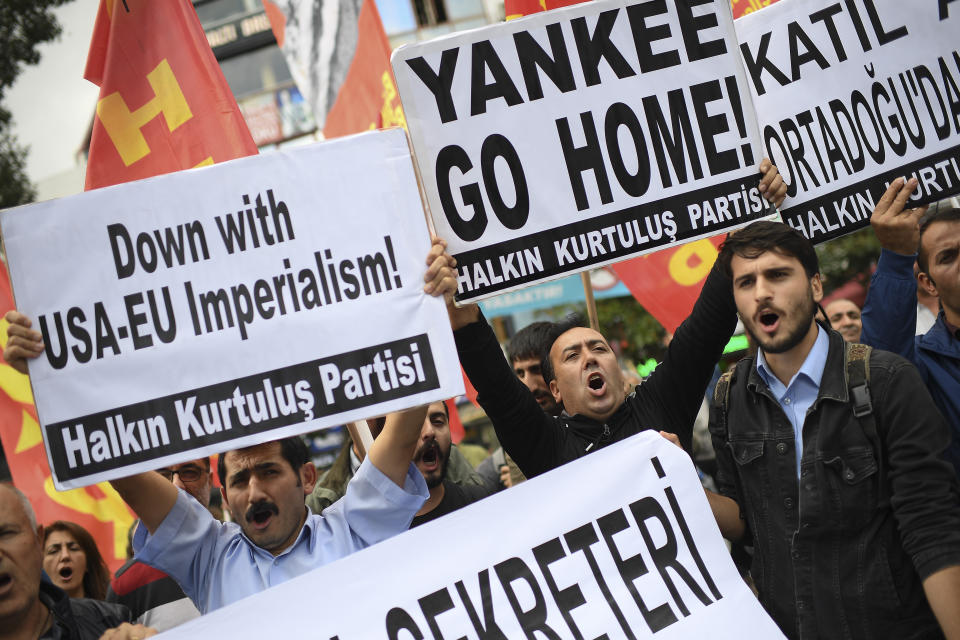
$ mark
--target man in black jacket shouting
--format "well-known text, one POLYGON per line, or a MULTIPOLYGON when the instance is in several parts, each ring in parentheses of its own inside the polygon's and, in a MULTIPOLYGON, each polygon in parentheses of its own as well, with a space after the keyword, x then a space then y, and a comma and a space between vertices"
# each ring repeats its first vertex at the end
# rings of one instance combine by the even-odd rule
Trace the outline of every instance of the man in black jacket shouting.
MULTIPOLYGON (((693 424, 715 366, 737 323, 729 279, 717 269, 712 269, 692 313, 677 330, 663 362, 647 381, 627 396, 622 373, 607 341, 600 333, 588 328, 559 324, 548 356, 544 359, 542 370, 555 400, 565 408, 559 417, 546 416, 526 386, 516 377, 503 356, 495 336, 476 305, 448 308, 461 363, 478 394, 477 400, 492 421, 501 444, 529 478, 646 429, 657 429, 677 434, 684 449, 690 450, 693 424)), ((768 201, 778 206, 785 197, 786 187, 774 166, 766 158, 759 167, 763 176, 758 189, 768 201)))

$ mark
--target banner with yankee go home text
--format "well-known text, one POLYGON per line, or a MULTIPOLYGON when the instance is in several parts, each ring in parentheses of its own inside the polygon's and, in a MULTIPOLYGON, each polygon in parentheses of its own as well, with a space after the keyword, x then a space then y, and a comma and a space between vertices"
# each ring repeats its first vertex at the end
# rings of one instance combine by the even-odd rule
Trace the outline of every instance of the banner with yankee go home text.
POLYGON ((771 213, 757 189, 762 149, 734 31, 729 0, 706 0, 698 3, 597 0, 399 48, 391 59, 434 226, 458 261, 459 300, 473 300, 727 231, 771 213))
POLYGON ((684 451, 649 430, 371 547, 168 631, 163 638, 246 637, 261 634, 282 638, 296 637, 308 628, 314 638, 337 640, 435 640, 464 638, 569 640, 599 638, 613 640, 709 638, 713 640, 752 638, 771 640, 784 637, 737 572, 718 530, 693 465, 684 451))
POLYGON ((0 217, 17 305, 43 333, 46 353, 30 363, 31 382, 50 465, 58 488, 76 487, 223 451, 462 394, 462 381, 443 300, 423 294, 423 278, 430 241, 405 132, 395 128, 91 191, 67 198, 6 210, 0 217))

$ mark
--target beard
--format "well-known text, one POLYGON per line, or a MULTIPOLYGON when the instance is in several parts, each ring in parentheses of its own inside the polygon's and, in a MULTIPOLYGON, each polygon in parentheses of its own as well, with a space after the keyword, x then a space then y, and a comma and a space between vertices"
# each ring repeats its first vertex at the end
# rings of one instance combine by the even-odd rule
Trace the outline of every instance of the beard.
POLYGON ((419 448, 414 457, 414 463, 420 468, 420 463, 425 460, 429 462, 437 461, 436 468, 430 471, 424 471, 420 469, 428 489, 432 489, 442 484, 446 476, 450 453, 450 449, 443 451, 439 444, 434 440, 430 440, 419 448))
POLYGON ((801 343, 809 331, 817 310, 812 290, 808 290, 806 299, 787 313, 779 313, 785 334, 776 338, 771 338, 753 329, 753 323, 744 323, 744 327, 752 339, 765 353, 778 354, 790 351, 801 343), (785 325, 787 320, 792 321, 791 325, 785 325))

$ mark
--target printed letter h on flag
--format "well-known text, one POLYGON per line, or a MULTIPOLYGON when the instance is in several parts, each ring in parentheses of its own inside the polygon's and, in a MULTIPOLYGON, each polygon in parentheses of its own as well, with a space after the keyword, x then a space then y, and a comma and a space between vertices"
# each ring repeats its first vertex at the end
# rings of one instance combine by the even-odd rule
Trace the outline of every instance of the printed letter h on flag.
POLYGON ((102 88, 91 138, 85 188, 91 189, 254 154, 258 151, 208 42, 190 0, 126 0, 122 3, 101 0, 84 76, 102 88))
POLYGON ((154 98, 134 111, 130 110, 119 91, 110 94, 100 100, 97 106, 97 114, 104 127, 126 166, 130 165, 150 153, 150 148, 141 130, 144 125, 162 113, 169 131, 173 131, 192 117, 189 106, 167 60, 163 59, 146 77, 155 94, 154 98))

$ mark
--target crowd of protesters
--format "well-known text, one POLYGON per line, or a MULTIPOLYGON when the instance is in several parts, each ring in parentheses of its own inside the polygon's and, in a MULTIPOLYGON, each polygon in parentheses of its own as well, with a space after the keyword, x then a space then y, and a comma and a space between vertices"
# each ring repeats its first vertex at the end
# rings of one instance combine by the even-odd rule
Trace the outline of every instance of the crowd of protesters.
MULTIPOLYGON (((425 292, 446 298, 458 355, 502 446, 474 470, 451 441, 449 406, 441 402, 367 420, 374 442, 367 450, 348 436, 331 468, 319 476, 302 438, 294 437, 222 453, 214 470, 207 459, 187 461, 111 483, 140 519, 131 543, 135 555, 111 578, 90 534, 73 522, 38 523, 25 496, 10 485, 0 486, 0 637, 143 639, 441 516, 645 430, 654 429, 707 466, 705 493, 723 537, 748 550, 744 571, 764 608, 789 638, 960 638, 960 208, 907 208, 916 180, 894 181, 875 209, 871 222, 883 248, 864 308, 841 298, 820 309, 824 294, 816 252, 802 234, 779 222, 756 222, 728 237, 690 315, 674 334, 662 362, 641 385, 629 384, 605 336, 574 321, 536 323, 517 333, 504 352, 477 305, 453 306, 456 276, 444 243, 435 239, 426 263, 425 292), (740 318, 752 345, 751 352, 717 380, 713 373, 740 318), (225 522, 208 510, 215 473, 220 480, 225 522), (917 332, 918 313, 937 299, 937 316, 927 331, 917 332)), ((28 318, 11 310, 4 359, 21 372, 44 347, 28 318)), ((773 204, 782 202, 786 188, 774 166, 764 160, 760 189, 773 204)))

